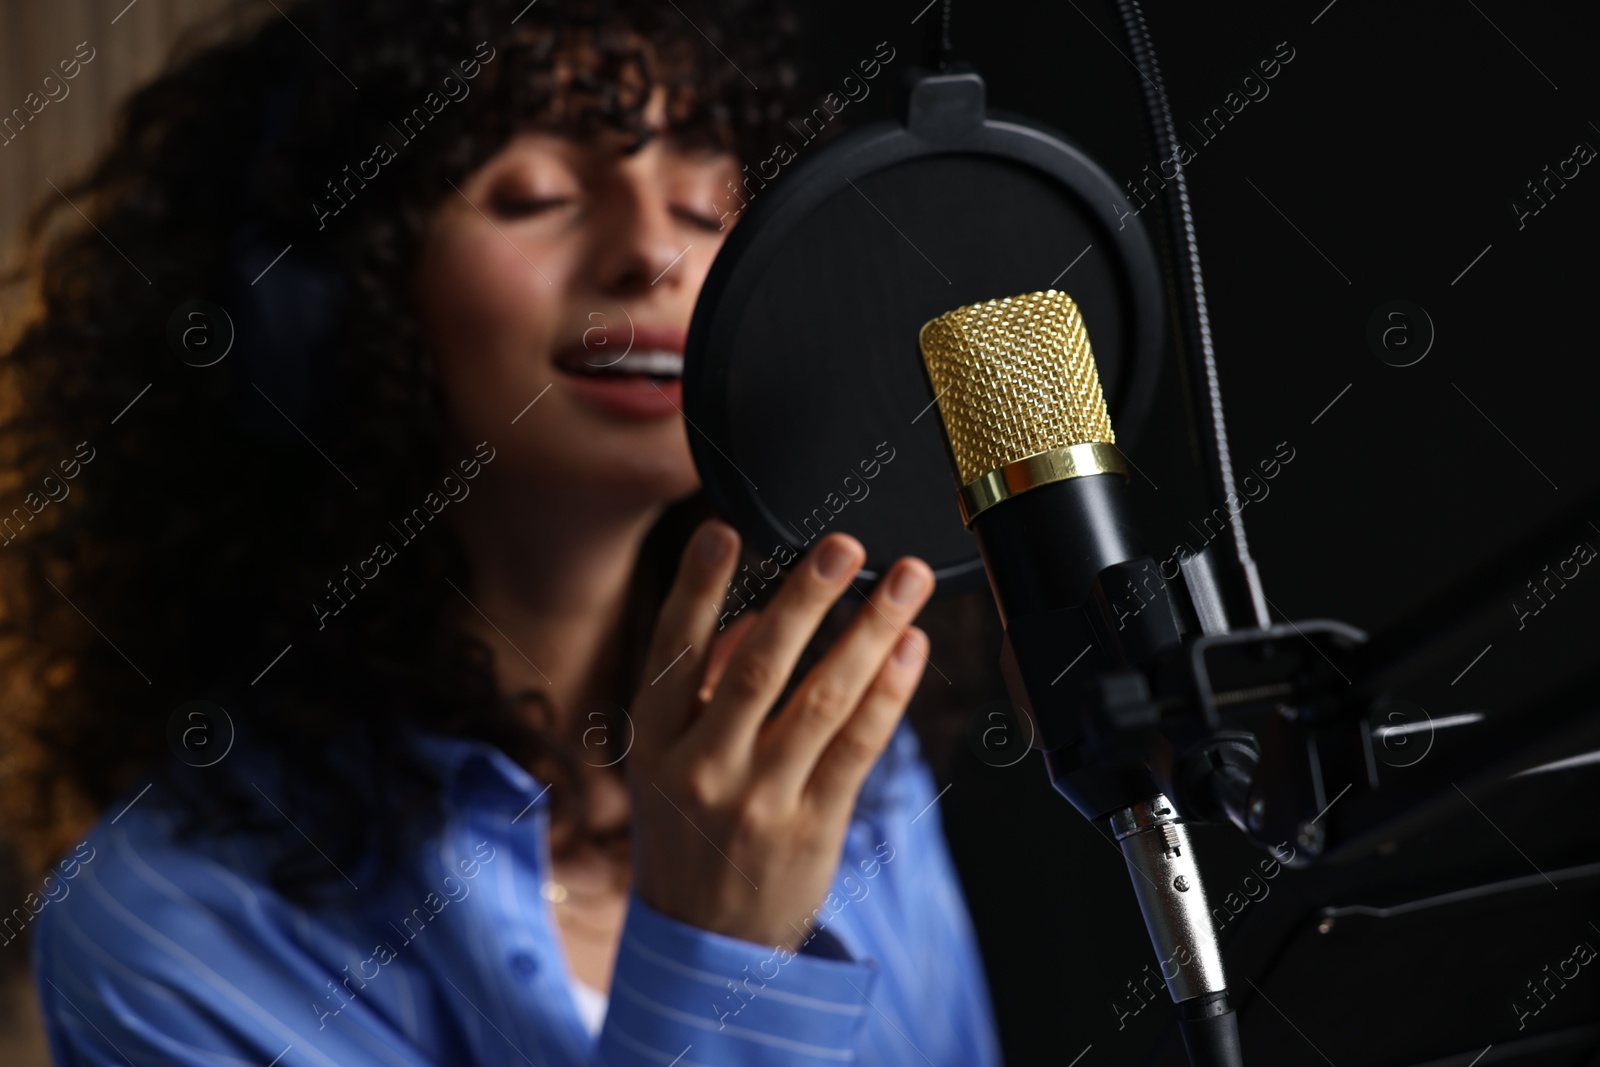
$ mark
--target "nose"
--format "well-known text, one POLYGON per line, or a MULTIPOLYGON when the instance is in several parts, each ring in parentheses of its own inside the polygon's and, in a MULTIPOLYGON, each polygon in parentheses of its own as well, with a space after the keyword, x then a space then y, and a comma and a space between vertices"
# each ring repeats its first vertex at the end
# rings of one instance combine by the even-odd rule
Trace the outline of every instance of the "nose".
POLYGON ((611 183, 597 208, 602 218, 595 231, 594 267, 596 284, 609 295, 637 295, 654 288, 676 288, 682 284, 684 245, 679 244, 681 236, 663 189, 646 174, 623 174, 611 183))

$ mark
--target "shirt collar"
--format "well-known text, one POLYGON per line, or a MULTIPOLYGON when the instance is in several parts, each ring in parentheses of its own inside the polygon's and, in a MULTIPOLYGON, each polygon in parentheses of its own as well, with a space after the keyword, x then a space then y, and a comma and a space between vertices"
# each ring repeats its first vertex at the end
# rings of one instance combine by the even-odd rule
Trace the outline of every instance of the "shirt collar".
POLYGON ((550 802, 547 783, 542 782, 513 760, 498 746, 484 740, 447 735, 426 731, 417 731, 413 738, 414 749, 423 762, 438 774, 447 796, 457 801, 476 795, 504 795, 518 801, 520 805, 546 807, 550 802))

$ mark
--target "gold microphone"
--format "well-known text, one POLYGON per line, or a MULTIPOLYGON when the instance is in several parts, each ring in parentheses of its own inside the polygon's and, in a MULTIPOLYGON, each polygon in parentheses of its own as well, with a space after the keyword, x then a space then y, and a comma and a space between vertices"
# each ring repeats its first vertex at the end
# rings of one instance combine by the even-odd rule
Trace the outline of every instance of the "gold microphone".
POLYGON ((1129 474, 1115 439, 1081 312, 1066 293, 1050 290, 960 307, 926 323, 919 333, 924 369, 938 404, 948 451, 957 480, 963 521, 967 524, 992 505, 1040 485, 1089 474, 1129 474))
POLYGON ((1154 722, 1145 670, 1179 645, 1189 624, 1159 576, 1150 602, 1128 611, 1120 587, 1152 569, 1124 512, 1127 468, 1115 440, 1082 315, 1069 295, 1051 290, 958 307, 926 323, 918 334, 924 370, 939 409, 963 521, 975 536, 1006 631, 1001 664, 1012 699, 1028 714, 1054 788, 1090 820, 1107 820, 1134 875, 1134 889, 1194 1063, 1240 1063, 1236 1013, 1229 1007, 1221 954, 1186 826, 1149 768, 1152 760, 1170 757, 1170 745, 1139 730, 1104 729, 1115 740, 1107 746, 1084 722, 1092 715, 1154 722))

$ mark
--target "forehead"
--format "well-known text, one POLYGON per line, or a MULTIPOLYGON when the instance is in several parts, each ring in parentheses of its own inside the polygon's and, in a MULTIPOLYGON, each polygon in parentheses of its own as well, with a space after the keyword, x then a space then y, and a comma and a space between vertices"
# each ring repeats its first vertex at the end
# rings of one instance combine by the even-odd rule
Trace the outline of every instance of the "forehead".
POLYGON ((725 163, 735 158, 728 150, 705 145, 703 141, 656 122, 648 124, 637 134, 608 127, 585 131, 548 127, 528 127, 514 133, 486 164, 551 157, 571 163, 623 163, 648 151, 675 162, 725 163))

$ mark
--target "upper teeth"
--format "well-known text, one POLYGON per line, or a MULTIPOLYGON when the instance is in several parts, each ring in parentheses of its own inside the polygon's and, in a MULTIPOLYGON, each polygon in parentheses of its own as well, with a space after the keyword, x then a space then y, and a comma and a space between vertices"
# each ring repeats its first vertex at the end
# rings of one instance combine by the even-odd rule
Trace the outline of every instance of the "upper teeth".
POLYGON ((584 358, 584 362, 588 367, 654 375, 681 376, 683 371, 683 355, 663 350, 637 350, 627 352, 620 358, 595 354, 584 358))

